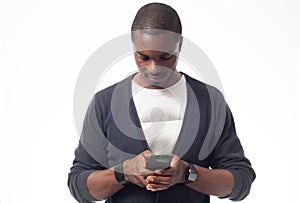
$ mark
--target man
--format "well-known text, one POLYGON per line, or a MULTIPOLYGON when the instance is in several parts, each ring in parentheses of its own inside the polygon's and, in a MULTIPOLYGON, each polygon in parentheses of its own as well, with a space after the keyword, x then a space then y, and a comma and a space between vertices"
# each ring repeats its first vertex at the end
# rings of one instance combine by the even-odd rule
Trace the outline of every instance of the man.
POLYGON ((99 200, 105 200, 112 203, 120 202, 124 203, 180 202, 194 202, 209 203, 209 195, 236 200, 243 200, 249 193, 251 185, 255 178, 255 173, 248 159, 244 157, 243 149, 236 134, 232 115, 221 93, 213 87, 207 85, 190 77, 184 73, 176 71, 176 67, 182 43, 182 32, 181 23, 178 15, 174 9, 167 5, 159 3, 152 3, 144 6, 139 10, 132 25, 132 40, 135 51, 134 56, 139 72, 97 93, 92 100, 87 111, 79 144, 75 152, 75 158, 69 176, 68 185, 73 196, 80 202, 91 202, 99 200), (151 168, 148 164, 151 155, 170 155, 171 159, 168 167, 162 168, 151 168))

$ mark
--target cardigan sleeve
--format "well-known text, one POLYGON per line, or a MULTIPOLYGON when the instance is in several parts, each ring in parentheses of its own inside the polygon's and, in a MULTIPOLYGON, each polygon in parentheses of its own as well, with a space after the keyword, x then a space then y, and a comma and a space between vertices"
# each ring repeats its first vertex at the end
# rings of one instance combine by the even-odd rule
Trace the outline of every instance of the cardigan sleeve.
POLYGON ((87 203, 96 201, 90 194, 87 187, 87 179, 90 174, 96 170, 102 170, 107 169, 107 163, 106 148, 107 142, 102 129, 101 128, 101 122, 99 122, 99 116, 96 115, 97 107, 96 102, 94 97, 91 102, 89 106, 83 123, 83 127, 82 132, 80 138, 79 144, 75 151, 75 157, 71 168, 68 177, 68 186, 73 197, 79 202, 83 203, 87 203))
POLYGON ((245 198, 249 194, 251 186, 256 177, 256 175, 253 169, 249 160, 245 157, 243 148, 239 139, 236 133, 234 121, 230 109, 226 103, 226 113, 224 127, 220 138, 217 144, 212 153, 211 162, 211 168, 225 169, 232 173, 234 177, 234 186, 231 194, 227 198, 235 201, 239 201, 245 198))

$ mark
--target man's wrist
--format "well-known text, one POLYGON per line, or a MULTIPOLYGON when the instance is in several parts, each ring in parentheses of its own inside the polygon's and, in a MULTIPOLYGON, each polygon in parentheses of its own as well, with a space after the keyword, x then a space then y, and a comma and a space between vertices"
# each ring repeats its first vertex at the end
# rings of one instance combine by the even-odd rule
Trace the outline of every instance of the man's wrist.
POLYGON ((184 183, 186 180, 186 175, 189 169, 189 167, 188 162, 181 160, 181 161, 183 165, 183 169, 184 167, 183 172, 183 173, 181 177, 181 183, 184 183))
POLYGON ((115 178, 119 184, 123 185, 124 186, 130 183, 126 181, 125 176, 123 170, 123 162, 122 162, 120 163, 114 167, 114 174, 115 178))
POLYGON ((188 184, 196 181, 198 176, 198 172, 194 165, 195 164, 189 163, 188 164, 188 168, 186 172, 186 174, 185 181, 182 183, 187 184, 188 184))

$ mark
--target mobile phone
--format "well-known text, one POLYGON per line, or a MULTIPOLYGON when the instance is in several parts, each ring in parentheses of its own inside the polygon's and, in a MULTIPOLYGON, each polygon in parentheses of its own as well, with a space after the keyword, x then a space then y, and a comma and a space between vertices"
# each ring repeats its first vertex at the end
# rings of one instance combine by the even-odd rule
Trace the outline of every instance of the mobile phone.
POLYGON ((151 156, 146 156, 146 168, 151 170, 162 169, 162 170, 166 169, 170 167, 170 164, 172 157, 171 155, 149 155, 151 156))

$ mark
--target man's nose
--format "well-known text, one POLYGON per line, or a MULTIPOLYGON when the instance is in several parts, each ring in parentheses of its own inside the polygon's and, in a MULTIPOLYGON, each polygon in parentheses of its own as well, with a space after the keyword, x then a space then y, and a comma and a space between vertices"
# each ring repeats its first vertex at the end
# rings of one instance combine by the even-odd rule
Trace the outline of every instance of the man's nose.
POLYGON ((152 74, 156 74, 160 72, 162 67, 161 67, 157 61, 153 60, 151 60, 148 66, 148 72, 150 72, 152 74))

